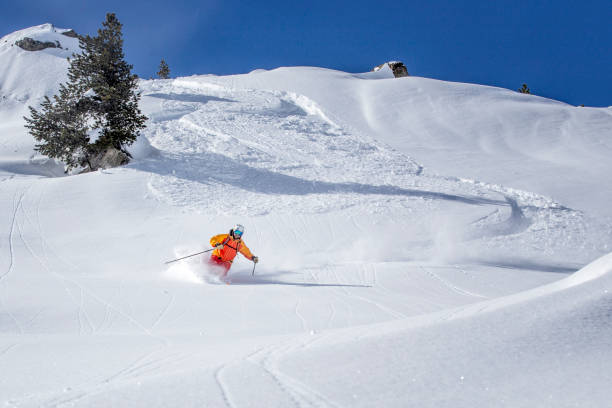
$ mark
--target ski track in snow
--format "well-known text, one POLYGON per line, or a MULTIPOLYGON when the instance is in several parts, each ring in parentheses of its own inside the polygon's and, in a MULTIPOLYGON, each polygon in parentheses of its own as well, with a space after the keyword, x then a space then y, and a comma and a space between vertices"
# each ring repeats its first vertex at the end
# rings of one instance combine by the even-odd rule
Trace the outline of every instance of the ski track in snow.
POLYGON ((16 343, 8 346, 2 350, 0 350, 0 358, 1 358, 6 355, 12 350, 17 347, 18 347, 18 344, 16 343))
POLYGON ((229 366, 225 364, 216 369, 214 373, 214 377, 222 396, 222 398, 226 406, 230 408, 238 407, 239 405, 233 402, 232 401, 232 395, 230 391, 223 378, 224 372, 229 366))
MULTIPOLYGON (((342 288, 335 289, 350 299, 358 300, 360 302, 364 302, 371 305, 380 310, 394 319, 399 319, 407 317, 402 313, 384 305, 379 302, 373 300, 363 296, 358 295, 354 293, 348 288, 342 286, 342 288)), ((338 280, 339 278, 337 274, 334 270, 334 275, 338 280)))
MULTIPOLYGON (((79 286, 79 296, 78 301, 73 295, 69 288, 65 286, 65 288, 76 305, 78 305, 77 317, 79 324, 79 335, 82 335, 84 331, 83 319, 86 322, 92 332, 96 330, 95 329, 84 307, 84 289, 79 286)), ((43 260, 34 250, 32 246, 25 238, 22 223, 16 222, 20 241, 33 258, 37 260, 44 270, 50 270, 48 263, 43 260)), ((23 202, 20 206, 22 213, 23 222, 27 222, 33 225, 31 220, 27 214, 29 213, 24 209, 23 202)), ((38 200, 36 210, 37 218, 39 215, 40 200, 38 200)), ((41 240, 45 239, 40 235, 41 240)))
POLYGON ((455 285, 451 283, 437 274, 423 266, 418 267, 426 274, 432 278, 438 281, 450 290, 458 294, 465 296, 487 299, 487 297, 482 295, 478 294, 462 289, 455 285))
POLYGON ((25 195, 25 191, 18 194, 16 191, 13 201, 13 210, 10 225, 8 237, 9 251, 9 264, 6 272, 0 275, 0 283, 7 276, 12 272, 14 266, 15 258, 15 251, 13 241, 17 219, 17 214, 21 206, 23 199, 25 195))
POLYGON ((256 364, 264 370, 273 380, 281 391, 287 395, 294 406, 299 407, 339 407, 334 402, 326 398, 322 395, 291 377, 285 374, 278 369, 278 362, 285 356, 290 354, 296 350, 304 348, 313 340, 304 341, 299 338, 291 338, 285 342, 272 346, 266 348, 246 358, 246 360, 256 364))
POLYGON ((175 299, 175 295, 173 294, 168 302, 163 308, 151 326, 151 327, 150 331, 153 332, 157 325, 162 321, 169 311, 174 303, 175 299))
POLYGON ((166 352, 167 346, 161 345, 149 352, 142 354, 134 360, 112 373, 103 377, 82 383, 57 393, 59 395, 50 397, 40 396, 35 397, 39 400, 44 401, 43 405, 48 406, 58 406, 73 405, 82 401, 88 398, 93 398, 97 395, 102 395, 106 392, 120 386, 127 384, 133 384, 141 379, 149 377, 154 377, 164 372, 169 369, 175 369, 192 357, 182 352, 174 352, 170 353, 166 352))
MULTIPOLYGON (((69 296, 77 307, 77 319, 79 327, 79 335, 84 334, 84 326, 83 322, 84 320, 92 333, 97 331, 84 306, 85 295, 90 293, 87 289, 73 279, 68 279, 66 276, 52 270, 48 263, 43 260, 34 250, 24 237, 21 225, 16 221, 20 239, 24 247, 37 262, 42 266, 43 270, 48 271, 50 275, 57 279, 64 287, 69 296), (66 283, 74 285, 77 289, 79 294, 77 299, 66 283)), ((36 225, 39 230, 39 237, 43 246, 46 240, 40 228, 40 203, 42 199, 42 193, 40 199, 38 200, 35 213, 37 218, 36 225)), ((21 204, 24 220, 34 225, 21 204)), ((95 300, 102 303, 106 303, 93 295, 92 296, 95 300)))
POLYGON ((295 316, 299 319, 303 331, 307 331, 308 329, 307 330, 308 325, 306 320, 303 315, 299 312, 299 308, 301 303, 301 299, 298 299, 296 303, 295 302, 294 312, 295 316))

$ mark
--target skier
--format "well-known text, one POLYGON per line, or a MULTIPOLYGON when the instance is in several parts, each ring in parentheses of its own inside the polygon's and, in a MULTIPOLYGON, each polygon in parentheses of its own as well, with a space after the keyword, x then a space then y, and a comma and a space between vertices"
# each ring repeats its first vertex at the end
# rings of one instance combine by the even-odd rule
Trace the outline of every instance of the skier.
POLYGON ((221 268, 222 273, 222 277, 225 277, 228 273, 233 261, 239 251, 244 257, 256 263, 258 262, 258 257, 253 255, 249 249, 242 240, 242 236, 244 232, 244 226, 237 224, 229 232, 229 234, 220 234, 213 236, 210 240, 210 244, 215 248, 208 261, 209 265, 213 266, 213 268, 221 268))

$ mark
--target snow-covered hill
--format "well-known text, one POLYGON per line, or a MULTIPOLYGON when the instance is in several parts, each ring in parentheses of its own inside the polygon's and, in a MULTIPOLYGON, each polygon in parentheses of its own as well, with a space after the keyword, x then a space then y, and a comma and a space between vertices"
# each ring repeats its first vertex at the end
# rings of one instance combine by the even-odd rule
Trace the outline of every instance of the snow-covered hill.
MULTIPOLYGON (((609 109, 579 108, 502 89, 411 77, 395 79, 387 69, 359 75, 302 66, 226 77, 202 76, 141 82, 142 108, 150 120, 130 166, 71 177, 45 177, 21 118, 28 105, 53 92, 65 76, 65 50, 24 51, 8 45, 22 35, 54 41, 65 31, 44 25, 3 37, 0 47, 0 77, 4 96, 0 111, 6 125, 0 145, 0 361, 0 400, 9 406, 453 406, 605 406, 610 397, 610 311, 612 231, 608 206, 612 118, 609 109), (209 236, 226 231, 238 221, 246 226, 245 242, 261 260, 252 277, 253 265, 241 258, 232 268, 229 286, 207 273, 199 256, 165 266, 164 261, 207 249, 209 236), (46 79, 40 73, 49 65, 58 69, 46 79), (44 79, 39 83, 10 79, 19 77, 44 79)), ((46 169, 60 169, 48 162, 46 169)))
POLYGON ((78 39, 63 34, 71 30, 57 28, 49 23, 15 32, 0 38, 0 133, 3 137, 0 141, 0 170, 49 175, 58 175, 62 173, 60 166, 55 166, 33 151, 34 142, 23 126, 22 116, 29 115, 28 105, 37 107, 45 95, 50 96, 58 92, 59 84, 67 80, 68 57, 79 52, 78 39), (19 47, 16 43, 27 38, 37 41, 54 43, 55 47, 51 47, 38 51, 27 51, 19 47))
MULTIPOLYGON (((357 75, 321 69, 303 68, 282 68, 268 72, 219 78, 214 82, 228 86, 291 91, 317 101, 328 116, 339 122, 343 121, 361 133, 369 135, 414 158, 430 172, 465 177, 541 193, 574 208, 612 217, 611 205, 612 184, 608 175, 612 173, 612 109, 575 107, 556 101, 504 89, 470 84, 450 83, 426 78, 408 77, 395 80, 372 81, 367 78, 380 78, 381 72, 357 75)), ((390 79, 393 75, 387 70, 387 75, 390 79)))

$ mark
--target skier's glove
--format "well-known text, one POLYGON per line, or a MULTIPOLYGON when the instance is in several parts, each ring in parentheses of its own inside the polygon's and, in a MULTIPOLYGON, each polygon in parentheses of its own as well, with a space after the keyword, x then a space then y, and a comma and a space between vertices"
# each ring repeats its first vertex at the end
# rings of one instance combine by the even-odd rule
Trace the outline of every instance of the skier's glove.
POLYGON ((219 244, 215 245, 215 248, 220 250, 224 248, 224 244, 219 244))
POLYGON ((252 259, 252 260, 254 263, 258 263, 259 260, 257 256, 253 256, 252 259))

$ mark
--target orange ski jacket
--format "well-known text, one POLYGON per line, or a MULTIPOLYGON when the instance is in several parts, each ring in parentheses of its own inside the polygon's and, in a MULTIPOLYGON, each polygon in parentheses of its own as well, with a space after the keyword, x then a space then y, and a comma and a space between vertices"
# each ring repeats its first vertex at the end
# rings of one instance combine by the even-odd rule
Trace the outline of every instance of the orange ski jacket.
POLYGON ((225 246, 221 249, 216 249, 212 252, 212 256, 215 257, 224 262, 233 262, 233 260, 239 251, 244 257, 252 261, 253 256, 249 249, 241 239, 234 239, 228 234, 220 234, 213 236, 210 240, 210 245, 214 247, 219 244, 223 244, 225 246))

